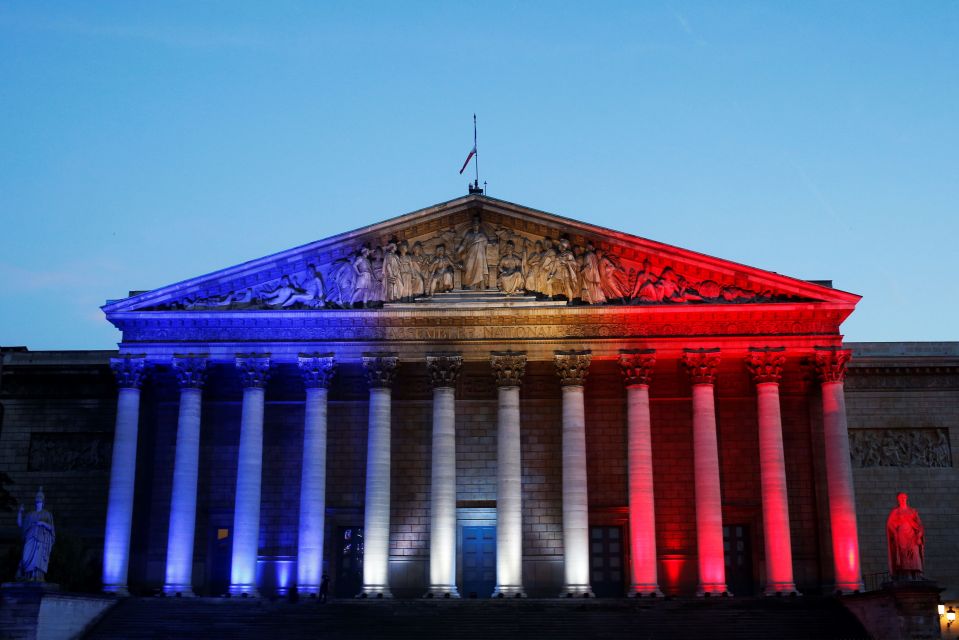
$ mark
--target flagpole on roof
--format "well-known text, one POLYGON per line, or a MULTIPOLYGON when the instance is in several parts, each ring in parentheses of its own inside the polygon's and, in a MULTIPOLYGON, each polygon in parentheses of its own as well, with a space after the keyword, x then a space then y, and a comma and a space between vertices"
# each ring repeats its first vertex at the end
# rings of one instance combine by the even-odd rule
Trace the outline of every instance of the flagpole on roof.
POLYGON ((474 124, 474 148, 476 151, 475 160, 474 158, 475 178, 476 176, 475 187, 478 189, 479 180, 478 161, 477 130, 477 122, 476 115, 474 112, 473 116, 474 124))

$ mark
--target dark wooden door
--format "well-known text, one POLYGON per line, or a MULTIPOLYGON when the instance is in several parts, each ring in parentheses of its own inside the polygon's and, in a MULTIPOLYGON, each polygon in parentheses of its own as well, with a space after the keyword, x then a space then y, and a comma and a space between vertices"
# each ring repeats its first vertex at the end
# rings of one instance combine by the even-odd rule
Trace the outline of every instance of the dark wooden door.
POLYGON ((470 598, 487 598, 491 596, 496 584, 496 527, 487 526, 463 527, 462 564, 462 584, 460 588, 461 597, 470 598))
POLYGON ((724 550, 727 587, 736 596, 746 596, 753 595, 755 590, 752 567, 752 554, 749 525, 740 524, 730 524, 723 527, 724 550))
POLYGON ((590 578, 593 591, 597 597, 623 597, 625 590, 625 578, 623 550, 623 528, 619 526, 590 526, 590 578))
POLYGON ((341 598, 351 598, 357 596, 362 589, 364 544, 363 527, 339 527, 334 549, 336 555, 335 562, 335 569, 334 596, 341 598))
POLYGON ((214 596, 222 596, 229 591, 231 576, 232 544, 232 525, 222 524, 218 526, 214 526, 211 530, 208 560, 208 580, 206 586, 207 595, 214 596))

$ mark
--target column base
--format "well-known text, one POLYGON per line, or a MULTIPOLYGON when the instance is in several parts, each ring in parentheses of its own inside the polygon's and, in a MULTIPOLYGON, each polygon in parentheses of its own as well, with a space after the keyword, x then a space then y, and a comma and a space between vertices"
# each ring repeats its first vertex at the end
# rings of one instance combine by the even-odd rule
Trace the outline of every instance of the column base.
POLYGON ((129 597, 130 593, 128 590, 127 585, 104 585, 101 590, 105 593, 115 595, 119 597, 129 597))
POLYGON ((460 595, 457 589, 456 585, 430 585, 428 592, 422 597, 427 598, 441 598, 446 599, 455 598, 460 598, 460 595))
POLYGON ((163 594, 168 597, 196 597, 192 590, 192 585, 182 584, 166 584, 163 588, 163 594))
POLYGON ((769 597, 782 596, 797 596, 802 595, 796 588, 793 583, 774 583, 766 586, 764 590, 764 595, 769 597))
POLYGON ((697 587, 696 597, 732 597, 733 595, 728 589, 725 584, 719 583, 721 584, 702 584, 697 587))
POLYGON ((361 592, 355 597, 358 599, 392 599, 392 594, 388 585, 364 585, 361 592))
POLYGON ((589 584, 581 584, 577 585, 566 585, 558 596, 562 598, 592 598, 596 597, 593 593, 589 584))
POLYGON ((229 594, 231 597, 252 598, 260 598, 259 594, 255 584, 231 584, 229 588, 229 594))
POLYGON ((834 592, 840 595, 848 595, 850 594, 864 592, 865 588, 862 582, 856 583, 835 583, 834 592))
POLYGON ((491 598, 525 598, 527 597, 524 589, 522 585, 498 585, 492 594, 491 598))
POLYGON ((306 598, 314 598, 319 596, 319 585, 298 585, 296 588, 298 597, 306 598))
POLYGON ((663 598, 664 595, 657 584, 634 584, 630 586, 629 597, 638 598, 646 597, 659 598, 663 598))

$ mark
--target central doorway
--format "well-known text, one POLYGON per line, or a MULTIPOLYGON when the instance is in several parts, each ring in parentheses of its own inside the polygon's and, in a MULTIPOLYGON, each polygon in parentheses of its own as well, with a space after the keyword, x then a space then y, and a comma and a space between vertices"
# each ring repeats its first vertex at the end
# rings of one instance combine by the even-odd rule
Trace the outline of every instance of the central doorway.
POLYGON ((334 549, 336 554, 334 592, 334 596, 338 598, 351 598, 357 596, 362 589, 363 569, 364 540, 362 527, 339 527, 334 549))
POLYGON ((623 564, 623 528, 619 526, 590 526, 590 556, 591 586, 595 595, 599 597, 623 597, 625 589, 625 574, 623 564))
POLYGON ((489 598, 496 586, 496 526, 469 526, 463 528, 461 585, 459 589, 462 598, 489 598))

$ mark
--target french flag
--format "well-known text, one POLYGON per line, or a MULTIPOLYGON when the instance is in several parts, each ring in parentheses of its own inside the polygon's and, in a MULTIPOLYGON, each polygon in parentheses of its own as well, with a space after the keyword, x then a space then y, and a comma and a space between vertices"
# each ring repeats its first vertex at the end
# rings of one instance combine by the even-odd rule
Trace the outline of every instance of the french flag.
POLYGON ((459 172, 461 175, 465 170, 469 163, 476 153, 477 149, 475 143, 474 146, 471 151, 470 151, 459 172))

